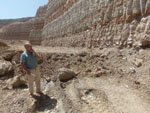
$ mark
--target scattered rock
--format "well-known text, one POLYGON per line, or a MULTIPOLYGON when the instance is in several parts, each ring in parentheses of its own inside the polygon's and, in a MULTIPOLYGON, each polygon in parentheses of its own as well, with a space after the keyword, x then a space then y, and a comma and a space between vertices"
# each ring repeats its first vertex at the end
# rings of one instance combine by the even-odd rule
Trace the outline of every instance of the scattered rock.
POLYGON ((137 50, 141 50, 139 49, 143 46, 142 45, 140 41, 135 42, 133 43, 133 47, 137 50))
POLYGON ((93 70, 89 69, 86 69, 86 72, 91 72, 93 70))
POLYGON ((57 61, 59 60, 57 56, 56 55, 52 55, 51 59, 52 57, 52 60, 57 61))
POLYGON ((55 84, 53 81, 50 81, 50 82, 46 84, 46 86, 44 90, 44 92, 48 92, 51 88, 54 88, 55 84))
POLYGON ((82 62, 82 58, 79 57, 78 59, 77 57, 77 61, 82 62))
POLYGON ((133 67, 130 68, 132 74, 135 74, 136 72, 135 68, 133 67))
POLYGON ((140 82, 136 81, 135 80, 135 84, 140 85, 140 82))
POLYGON ((76 73, 70 69, 66 68, 61 68, 60 70, 59 68, 58 74, 59 72, 58 77, 60 81, 67 81, 71 79, 76 76, 76 73))
POLYGON ((13 70, 12 64, 8 61, 2 60, 0 60, 0 76, 11 73, 13 70))
POLYGON ((93 75, 95 77, 99 77, 103 75, 106 75, 108 73, 104 70, 99 70, 101 71, 94 72, 93 75))
POLYGON ((77 54, 81 57, 83 57, 87 56, 88 53, 84 51, 77 54))
POLYGON ((136 59, 132 62, 138 67, 142 66, 143 59, 134 58, 136 59))
POLYGON ((144 35, 146 36, 142 39, 141 39, 140 43, 141 41, 141 46, 144 47, 150 47, 150 40, 149 36, 144 35))

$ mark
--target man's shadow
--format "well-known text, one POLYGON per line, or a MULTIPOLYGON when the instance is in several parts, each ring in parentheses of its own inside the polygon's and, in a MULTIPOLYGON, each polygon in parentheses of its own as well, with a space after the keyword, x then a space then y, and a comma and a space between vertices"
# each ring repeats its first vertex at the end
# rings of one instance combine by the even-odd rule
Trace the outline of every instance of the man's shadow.
POLYGON ((57 100, 55 99, 51 99, 49 96, 42 93, 40 93, 40 96, 33 95, 33 98, 37 100, 36 103, 36 108, 38 111, 42 111, 54 109, 55 108, 57 104, 57 100))

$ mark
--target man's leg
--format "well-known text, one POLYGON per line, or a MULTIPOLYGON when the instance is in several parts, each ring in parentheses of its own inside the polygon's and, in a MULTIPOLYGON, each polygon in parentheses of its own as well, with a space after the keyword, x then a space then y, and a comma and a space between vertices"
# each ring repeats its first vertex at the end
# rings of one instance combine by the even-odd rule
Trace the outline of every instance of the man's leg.
POLYGON ((33 93, 33 87, 34 79, 31 75, 27 75, 28 79, 29 87, 29 91, 32 96, 33 93))
POLYGON ((41 92, 41 82, 40 84, 41 80, 41 79, 39 67, 37 67, 36 70, 36 75, 35 82, 36 88, 36 92, 39 93, 41 92))

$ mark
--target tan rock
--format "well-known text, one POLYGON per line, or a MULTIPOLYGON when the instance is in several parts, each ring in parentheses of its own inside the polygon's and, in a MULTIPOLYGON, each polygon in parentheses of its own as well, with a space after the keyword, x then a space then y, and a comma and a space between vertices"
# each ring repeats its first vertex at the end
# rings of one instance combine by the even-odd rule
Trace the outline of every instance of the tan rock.
POLYGON ((76 76, 75 72, 70 69, 66 68, 62 68, 58 70, 58 77, 60 81, 67 81, 76 76))
POLYGON ((19 76, 15 76, 14 78, 7 81, 8 87, 11 88, 18 88, 22 86, 25 86, 27 83, 27 81, 26 81, 22 78, 19 76))
POLYGON ((11 60, 16 53, 15 51, 9 51, 11 52, 7 52, 2 55, 3 59, 8 60, 6 61, 11 61, 11 60))
POLYGON ((12 64, 10 62, 2 60, 0 60, 0 76, 11 73, 13 70, 12 64))

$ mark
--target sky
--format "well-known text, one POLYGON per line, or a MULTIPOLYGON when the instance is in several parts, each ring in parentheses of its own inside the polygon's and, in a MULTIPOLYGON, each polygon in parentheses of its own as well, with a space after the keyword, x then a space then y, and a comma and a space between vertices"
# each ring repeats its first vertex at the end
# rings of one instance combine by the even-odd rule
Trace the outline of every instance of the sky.
POLYGON ((49 0, 0 0, 0 19, 12 19, 26 17, 31 17, 35 16, 36 12, 39 7, 40 6, 44 5, 49 2, 47 1, 49 0))

